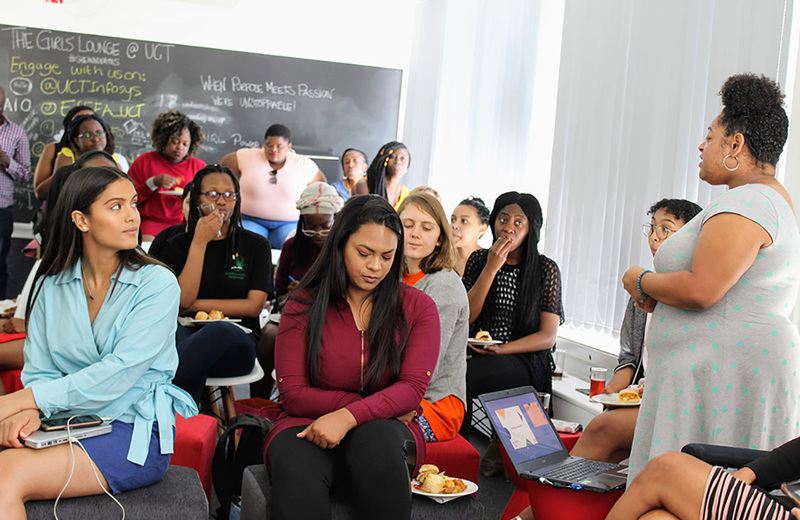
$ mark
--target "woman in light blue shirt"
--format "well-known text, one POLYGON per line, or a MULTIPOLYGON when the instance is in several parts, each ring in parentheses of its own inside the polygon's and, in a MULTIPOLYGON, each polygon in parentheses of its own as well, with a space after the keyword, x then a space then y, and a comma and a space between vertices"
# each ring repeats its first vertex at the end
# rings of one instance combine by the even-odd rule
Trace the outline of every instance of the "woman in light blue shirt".
POLYGON ((52 215, 52 234, 35 279, 28 306, 28 330, 22 379, 26 389, 0 397, 0 444, 8 449, 0 450, 0 490, 0 518, 24 518, 24 500, 54 498, 66 484, 63 496, 82 496, 103 493, 100 484, 116 493, 158 482, 166 470, 173 447, 175 412, 187 418, 198 413, 190 396, 171 384, 179 360, 174 341, 180 290, 171 271, 143 254, 136 244, 140 220, 135 187, 128 176, 110 166, 78 169, 65 183, 52 215), (93 414, 112 419, 113 432, 81 441, 86 452, 69 443, 38 450, 23 447, 21 441, 40 426, 40 418, 64 411, 70 415, 93 414), (74 475, 68 480, 71 470, 71 446, 74 454, 74 475), (93 466, 100 470, 98 479, 93 474, 93 466))

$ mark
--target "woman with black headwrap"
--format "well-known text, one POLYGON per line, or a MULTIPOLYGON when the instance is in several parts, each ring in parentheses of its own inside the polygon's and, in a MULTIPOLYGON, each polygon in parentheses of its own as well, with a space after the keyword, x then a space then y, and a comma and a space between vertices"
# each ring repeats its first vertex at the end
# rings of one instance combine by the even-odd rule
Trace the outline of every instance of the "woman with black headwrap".
POLYGON ((558 328, 564 319, 561 291, 560 271, 556 263, 537 251, 542 223, 542 212, 538 200, 530 194, 510 192, 498 196, 489 220, 494 242, 491 248, 475 251, 468 260, 463 278, 468 294, 470 309, 470 337, 474 337, 479 330, 489 331, 491 338, 502 342, 496 345, 478 346, 469 345, 474 355, 467 362, 467 386, 469 397, 464 426, 468 428, 471 418, 471 398, 481 394, 530 384, 540 392, 551 393, 552 356, 550 350, 555 344, 558 328))

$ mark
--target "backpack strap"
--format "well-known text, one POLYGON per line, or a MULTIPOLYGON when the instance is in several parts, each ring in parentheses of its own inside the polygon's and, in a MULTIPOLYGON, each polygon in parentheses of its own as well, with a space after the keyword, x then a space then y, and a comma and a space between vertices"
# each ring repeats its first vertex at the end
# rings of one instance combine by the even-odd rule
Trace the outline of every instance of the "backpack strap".
POLYGON ((239 429, 254 428, 260 430, 265 436, 273 424, 265 418, 248 414, 241 414, 233 418, 220 437, 217 442, 212 463, 212 482, 220 504, 217 516, 218 520, 228 520, 234 486, 231 479, 237 478, 241 481, 242 475, 234 475, 234 465, 236 445, 235 440, 235 434, 239 429))

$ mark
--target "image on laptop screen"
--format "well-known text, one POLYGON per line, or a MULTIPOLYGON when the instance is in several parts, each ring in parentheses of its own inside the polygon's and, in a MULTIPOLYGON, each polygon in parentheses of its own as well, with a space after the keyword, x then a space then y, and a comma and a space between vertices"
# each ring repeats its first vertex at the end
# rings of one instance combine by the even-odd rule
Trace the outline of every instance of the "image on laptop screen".
POLYGON ((534 394, 528 393, 520 395, 511 396, 485 402, 486 411, 495 417, 499 436, 503 437, 504 444, 513 448, 508 454, 515 464, 519 464, 563 450, 563 446, 556 432, 549 423, 545 413, 534 394))

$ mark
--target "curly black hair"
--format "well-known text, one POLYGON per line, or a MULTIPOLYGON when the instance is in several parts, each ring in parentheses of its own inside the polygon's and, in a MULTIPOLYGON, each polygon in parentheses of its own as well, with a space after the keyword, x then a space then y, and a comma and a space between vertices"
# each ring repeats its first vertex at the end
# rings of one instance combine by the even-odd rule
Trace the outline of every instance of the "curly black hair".
POLYGON ((764 163, 774 166, 777 162, 787 139, 789 121, 783 105, 784 96, 777 82, 763 75, 759 76, 751 73, 729 76, 719 93, 724 106, 719 121, 728 136, 741 132, 757 164, 764 163))
POLYGON ((660 200, 651 206, 647 213, 650 216, 654 215, 658 210, 663 209, 668 213, 687 223, 703 210, 702 208, 694 202, 684 199, 665 199, 660 200))
POLYGON ((464 205, 472 207, 476 210, 480 223, 488 225, 491 212, 482 199, 478 197, 474 197, 470 196, 459 203, 459 205, 464 205))
POLYGON ((191 137, 191 143, 186 157, 193 156, 204 140, 204 134, 198 124, 182 113, 175 110, 169 110, 158 115, 153 123, 151 131, 151 139, 153 146, 158 153, 163 153, 170 140, 174 136, 180 136, 184 129, 188 129, 191 137))

